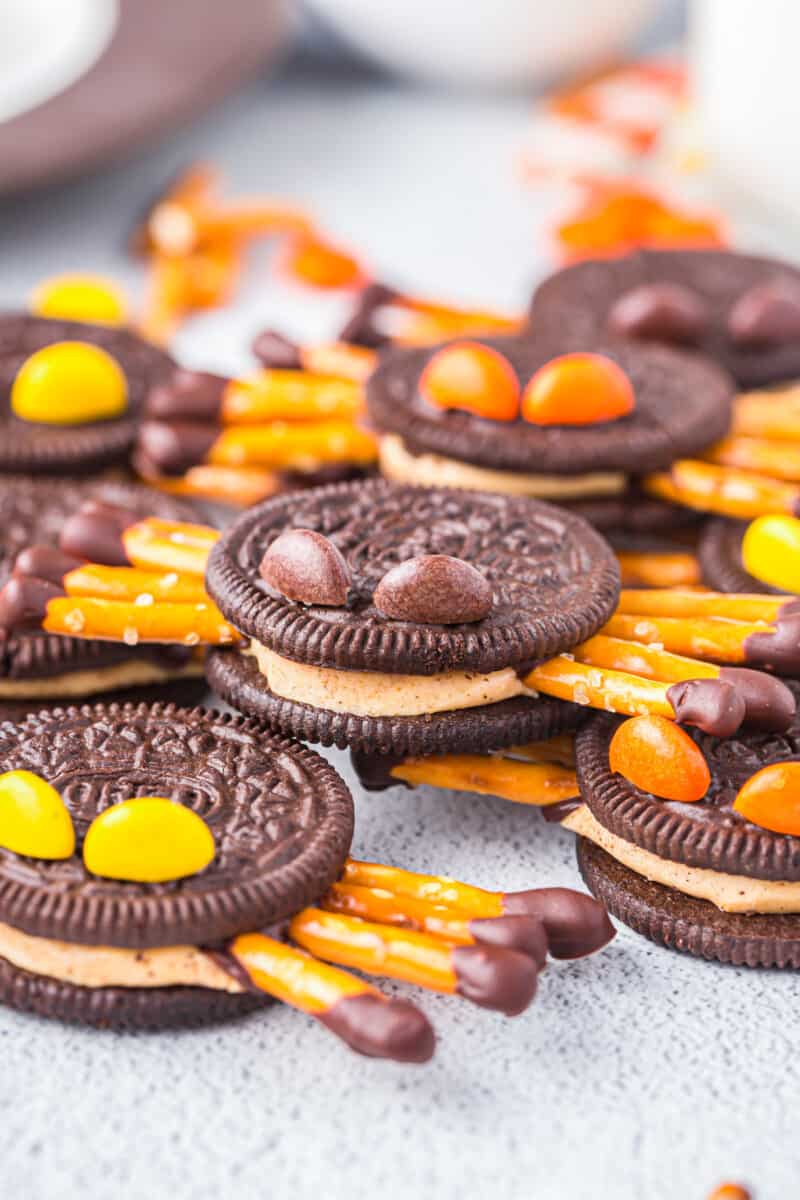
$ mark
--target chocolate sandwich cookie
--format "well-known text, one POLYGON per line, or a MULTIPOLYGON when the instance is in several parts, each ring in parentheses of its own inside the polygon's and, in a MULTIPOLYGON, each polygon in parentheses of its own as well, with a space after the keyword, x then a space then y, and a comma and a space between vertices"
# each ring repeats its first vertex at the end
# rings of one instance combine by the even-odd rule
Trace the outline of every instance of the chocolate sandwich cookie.
POLYGON ((125 463, 133 446, 146 395, 152 385, 175 367, 169 355, 128 329, 37 317, 24 313, 9 313, 0 317, 0 472, 41 471, 52 475, 90 472, 125 463), (77 424, 62 424, 22 419, 12 412, 10 401, 11 387, 21 367, 37 351, 62 341, 87 343, 107 352, 122 370, 127 388, 126 406, 121 415, 108 419, 87 421, 77 424))
POLYGON ((721 250, 644 250, 628 256, 576 263, 545 280, 536 290, 531 307, 531 336, 560 336, 565 329, 577 344, 612 335, 698 348, 724 366, 742 387, 753 388, 800 377, 800 269, 778 260, 721 250))
POLYGON ((742 562, 742 541, 749 522, 720 518, 709 521, 705 527, 698 544, 698 555, 704 583, 718 591, 733 593, 758 593, 781 594, 781 590, 758 579, 747 571, 742 562))
MULTIPOLYGON (((165 682, 187 675, 196 676, 194 700, 199 699, 203 668, 189 648, 161 646, 135 646, 52 635, 36 630, 17 630, 0 640, 0 703, 22 703, 29 709, 43 702, 82 698, 94 693, 165 682)), ((96 502, 103 511, 114 512, 120 507, 129 512, 155 515, 168 520, 191 520, 197 513, 191 505, 139 485, 96 479, 48 478, 0 474, 0 586, 12 576, 19 553, 33 546, 56 546, 67 522, 87 502, 96 502)))
MULTIPOLYGON (((701 957, 751 966, 800 967, 800 829, 794 819, 796 772, 800 771, 800 720, 796 715, 786 733, 743 731, 726 740, 686 730, 707 768, 707 785, 700 799, 689 802, 662 798, 625 776, 636 772, 624 761, 611 770, 612 740, 621 723, 602 715, 587 724, 576 739, 576 765, 583 803, 562 814, 562 823, 579 835, 578 861, 585 881, 613 914, 653 941, 701 957)), ((787 695, 800 697, 800 685, 789 681, 787 695)))
POLYGON ((275 727, 312 741, 400 755, 484 750, 543 738, 575 725, 576 706, 536 696, 522 679, 533 663, 570 649, 596 632, 614 609, 618 592, 618 570, 609 547, 583 520, 534 500, 470 492, 404 487, 380 480, 339 485, 268 501, 242 516, 220 539, 209 556, 205 586, 225 617, 249 642, 245 649, 213 650, 206 668, 210 685, 231 704, 275 727))
POLYGON ((0 1001, 40 1015, 104 1026, 156 1028, 205 1022, 250 1012, 267 1001, 225 951, 226 944, 239 933, 279 925, 323 893, 340 873, 349 850, 353 824, 352 799, 332 768, 310 750, 268 735, 252 722, 204 710, 142 705, 81 707, 30 716, 21 726, 0 725, 0 772, 30 771, 58 791, 74 828, 75 850, 67 858, 51 859, 0 848, 0 1001), (92 822, 109 807, 138 796, 161 796, 199 816, 213 837, 214 858, 201 872, 165 882, 137 882, 97 874, 85 864, 85 839, 92 822))
MULTIPOLYGON (((695 454, 727 432, 734 385, 714 364, 684 350, 600 337, 579 343, 570 332, 521 338, 483 339, 464 345, 487 349, 506 363, 518 401, 493 419, 491 406, 477 412, 465 390, 461 407, 455 374, 451 394, 438 404, 427 382, 431 367, 442 361, 448 346, 386 350, 366 387, 368 413, 380 436, 380 463, 384 475, 397 482, 451 486, 533 496, 572 507, 603 529, 663 530, 693 521, 676 506, 654 499, 643 500, 634 483, 638 475, 665 467, 681 456, 695 454), (558 370, 573 350, 576 358, 601 364, 621 378, 631 400, 626 410, 593 416, 570 414, 562 401, 545 419, 526 410, 526 391, 543 370, 558 370)), ((592 383, 575 385, 572 399, 579 405, 596 391, 592 383)))

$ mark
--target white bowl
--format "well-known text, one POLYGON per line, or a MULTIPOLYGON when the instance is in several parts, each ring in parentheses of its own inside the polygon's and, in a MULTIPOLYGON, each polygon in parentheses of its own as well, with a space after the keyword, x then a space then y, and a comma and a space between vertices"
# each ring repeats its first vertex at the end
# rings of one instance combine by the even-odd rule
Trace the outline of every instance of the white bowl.
POLYGON ((356 49, 394 71, 442 82, 495 87, 516 87, 544 82, 561 74, 592 67, 617 54, 640 31, 651 14, 656 0, 433 0, 310 0, 311 6, 356 49))

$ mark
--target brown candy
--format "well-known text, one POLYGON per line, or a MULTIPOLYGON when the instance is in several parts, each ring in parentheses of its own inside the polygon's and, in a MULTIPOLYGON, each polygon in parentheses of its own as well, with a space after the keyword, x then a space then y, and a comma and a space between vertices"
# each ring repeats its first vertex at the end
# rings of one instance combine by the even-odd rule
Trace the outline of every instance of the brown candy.
POLYGON ((776 279, 752 288, 741 296, 730 312, 728 319, 728 333, 734 343, 746 347, 780 345, 800 340, 800 286, 788 279, 776 279))
POLYGON ((80 559, 111 566, 130 566, 122 540, 124 530, 137 521, 136 513, 97 501, 89 501, 72 517, 67 520, 62 529, 59 541, 60 550, 65 554, 80 559))
POLYGON ((591 896, 568 888, 554 887, 503 894, 503 911, 509 915, 533 915, 543 923, 547 937, 549 953, 556 959, 574 959, 589 955, 600 949, 614 937, 616 932, 603 905, 591 896))
POLYGON ((168 378, 152 387, 146 399, 146 411, 148 416, 160 419, 196 420, 214 422, 219 418, 223 394, 228 382, 226 378, 211 373, 177 369, 168 378))
POLYGON ((298 345, 275 330, 267 329, 256 335, 251 345, 253 353, 265 368, 298 370, 302 368, 301 353, 298 345))
POLYGON ((175 420, 166 421, 148 420, 141 425, 136 452, 148 467, 163 475, 180 475, 204 461, 209 450, 219 436, 219 428, 214 424, 175 420))
POLYGON ((456 624, 477 622, 485 618, 492 609, 492 587, 478 570, 461 559, 445 555, 426 555, 409 559, 390 569, 383 577, 373 594, 373 604, 384 617, 421 624, 456 624))
POLYGON ((351 572, 340 551, 330 540, 314 530, 297 529, 281 534, 271 545, 263 556, 259 569, 261 576, 270 587, 288 599, 305 604, 338 607, 346 605, 351 582, 351 572))
POLYGON ((684 344, 696 343, 707 330, 709 323, 709 311, 703 299, 691 289, 683 285, 664 282, 638 286, 622 294, 611 308, 608 320, 609 327, 613 333, 623 336, 684 344))

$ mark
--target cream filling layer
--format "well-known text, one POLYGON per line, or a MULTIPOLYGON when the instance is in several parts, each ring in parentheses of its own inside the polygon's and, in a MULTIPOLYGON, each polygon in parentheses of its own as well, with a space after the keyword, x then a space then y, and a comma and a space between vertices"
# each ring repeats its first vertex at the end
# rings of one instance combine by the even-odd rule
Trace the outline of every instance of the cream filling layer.
POLYGON ((120 987, 125 988, 159 988, 175 986, 199 987, 240 994, 244 989, 241 983, 217 964, 210 955, 193 946, 183 945, 137 950, 103 946, 89 946, 30 935, 4 923, 0 923, 0 956, 18 968, 38 975, 88 988, 120 987))
POLYGON ((763 880, 689 866, 662 858, 606 830, 596 819, 585 804, 564 817, 562 825, 580 836, 587 838, 625 866, 644 878, 692 897, 708 901, 722 911, 730 913, 785 914, 800 913, 800 882, 763 880))
POLYGON ((166 669, 147 659, 133 659, 128 661, 94 669, 77 671, 35 679, 0 679, 0 699, 38 699, 83 697, 117 689, 163 683, 179 679, 203 676, 203 664, 201 660, 192 660, 183 667, 166 669))
POLYGON ((388 434, 381 437, 379 445, 380 470, 385 477, 395 482, 482 491, 547 499, 567 499, 621 494, 627 486, 627 475, 616 472, 599 472, 573 476, 538 474, 489 469, 431 453, 416 455, 410 453, 399 435, 388 434))
POLYGON ((422 676, 324 668, 298 663, 278 655, 256 641, 251 641, 250 650, 271 691, 280 697, 325 710, 368 717, 399 716, 418 716, 491 704, 520 695, 536 696, 510 667, 487 674, 452 672, 429 676, 422 676))

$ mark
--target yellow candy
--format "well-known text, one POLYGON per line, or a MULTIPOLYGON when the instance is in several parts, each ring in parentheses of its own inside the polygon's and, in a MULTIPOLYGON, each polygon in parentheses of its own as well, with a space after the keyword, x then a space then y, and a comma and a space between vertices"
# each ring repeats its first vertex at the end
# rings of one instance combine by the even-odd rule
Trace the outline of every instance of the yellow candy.
POLYGON ((36 315, 49 318, 80 321, 116 326, 124 324, 127 319, 127 304, 123 293, 113 282, 99 276, 76 274, 57 276, 46 280, 35 289, 31 297, 31 311, 36 315))
POLYGON ((775 514, 759 517, 750 524, 744 535, 742 546, 742 562, 748 572, 762 582, 791 593, 800 592, 800 520, 796 517, 775 514))
POLYGON ((44 779, 28 771, 17 770, 0 774, 0 846, 15 853, 41 859, 66 859, 73 854, 75 847, 75 836, 71 817, 59 793, 44 779))
POLYGON ((19 369, 11 389, 11 407, 16 416, 27 421, 64 425, 79 424, 117 418, 125 412, 127 405, 127 381, 124 373, 114 358, 105 351, 89 343, 77 342, 59 342, 43 348, 31 355, 19 369))
POLYGON ((164 882, 193 875, 203 870, 214 859, 215 849, 213 835, 203 820, 191 810, 168 799, 157 797, 139 797, 122 802, 102 812, 90 825, 84 841, 83 856, 86 869, 93 874, 115 879, 148 883, 164 882))

